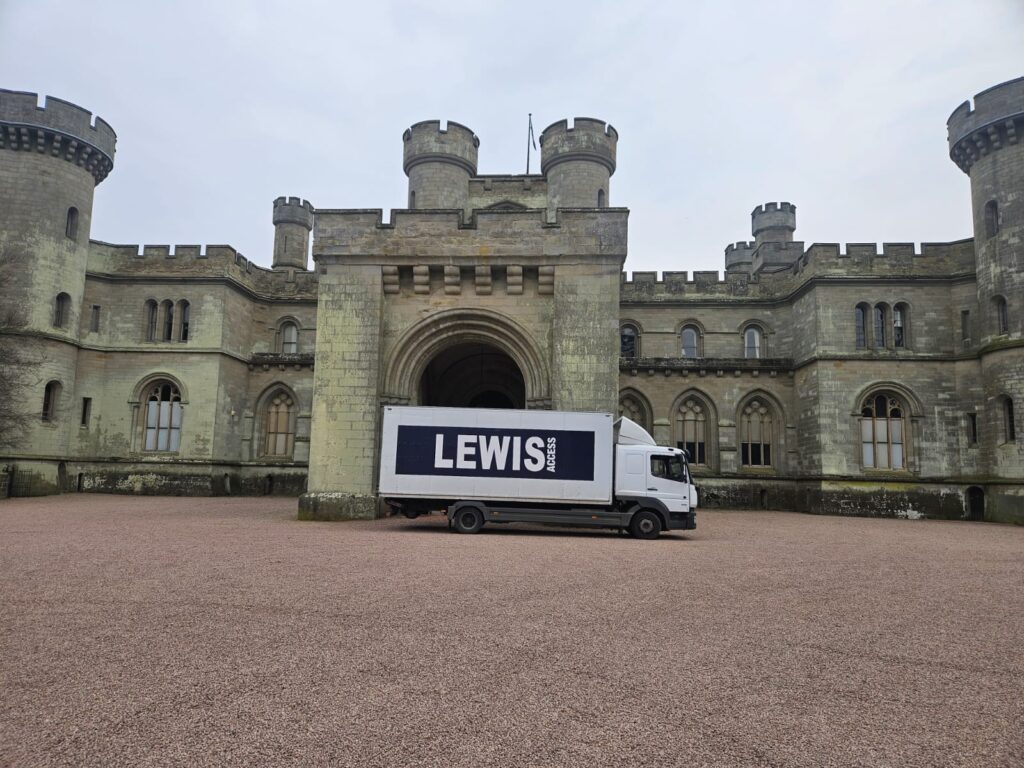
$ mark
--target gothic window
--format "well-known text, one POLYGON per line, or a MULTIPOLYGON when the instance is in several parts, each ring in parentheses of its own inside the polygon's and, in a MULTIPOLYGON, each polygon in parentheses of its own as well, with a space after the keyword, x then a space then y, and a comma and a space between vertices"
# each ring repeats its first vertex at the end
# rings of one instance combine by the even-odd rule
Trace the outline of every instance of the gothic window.
POLYGON ((650 411, 641 396, 630 392, 626 392, 620 395, 619 407, 620 415, 630 419, 641 426, 650 433, 651 428, 650 411))
POLYGON ((169 300, 165 300, 161 305, 163 314, 162 341, 173 341, 174 314, 174 304, 169 300))
POLYGON ((597 207, 602 208, 606 207, 606 194, 603 189, 599 189, 597 197, 597 207))
POLYGON ((868 346, 867 339, 867 324, 870 307, 866 304, 857 304, 855 311, 856 345, 857 349, 863 349, 868 346))
POLYGON ((884 348, 887 346, 886 339, 886 323, 887 307, 883 304, 879 304, 874 307, 873 314, 873 332, 874 330, 873 345, 876 348, 884 348))
POLYGON ((178 304, 178 308, 180 321, 179 340, 186 343, 189 339, 190 307, 190 303, 186 300, 181 300, 178 304))
POLYGON ((158 306, 155 300, 150 299, 145 302, 145 318, 144 337, 145 341, 155 341, 156 337, 158 312, 158 306))
POLYGON ((773 413, 770 405, 762 398, 754 398, 747 403, 740 413, 740 457, 742 466, 761 467, 771 467, 773 463, 772 446, 774 432, 773 413))
POLYGON ((639 357, 639 335, 636 327, 632 325, 622 325, 620 332, 620 355, 622 358, 633 359, 639 357))
POLYGON ((70 319, 71 301, 69 294, 62 292, 55 297, 53 312, 53 327, 58 328, 65 328, 68 324, 70 319))
POLYGON ((277 390, 266 402, 266 410, 264 416, 265 433, 263 443, 263 455, 275 457, 291 457, 294 449, 296 414, 294 398, 286 390, 277 390))
POLYGON ((1002 404, 1005 443, 1016 442, 1016 429, 1013 403, 1012 399, 1004 396, 1002 404))
POLYGON ((999 230, 999 218, 998 203, 994 200, 990 200, 985 204, 984 211, 984 219, 985 233, 987 238, 991 238, 998 234, 999 230))
POLYGON ((66 223, 66 237, 73 240, 77 240, 78 232, 79 210, 74 207, 70 207, 67 212, 66 223))
POLYGON ((683 358, 697 358, 701 356, 700 341, 701 341, 699 329, 695 326, 691 325, 687 325, 682 328, 681 333, 681 353, 683 358))
POLYGON ((763 353, 763 338, 761 329, 755 326, 750 326, 744 332, 744 357, 748 359, 757 359, 762 357, 763 353))
POLYGON ((182 408, 180 391, 175 385, 167 381, 157 381, 148 387, 144 393, 145 413, 143 450, 149 452, 175 452, 179 450, 182 419, 182 408))
POLYGON ((888 393, 879 393, 867 397, 862 403, 860 423, 861 427, 862 463, 865 468, 906 470, 906 459, 905 408, 900 398, 888 393))
POLYGON ((997 332, 1000 336, 1008 333, 1009 327, 1007 303, 1005 298, 1001 296, 997 296, 993 300, 994 309, 996 318, 997 332))
POLYGON ((55 420, 58 402, 61 392, 62 386, 59 381, 54 380, 49 382, 45 385, 43 403, 41 415, 42 420, 47 422, 55 420))
POLYGON ((280 345, 280 352, 287 354, 294 354, 298 352, 298 327, 296 323, 291 321, 286 321, 280 325, 279 331, 280 345))
POLYGON ((680 406, 677 417, 681 439, 677 446, 686 451, 690 465, 708 465, 708 428, 707 424, 708 414, 704 403, 696 398, 688 398, 680 406))
POLYGON ((908 309, 907 303, 899 303, 894 306, 892 313, 893 339, 893 346, 896 348, 907 348, 908 309))

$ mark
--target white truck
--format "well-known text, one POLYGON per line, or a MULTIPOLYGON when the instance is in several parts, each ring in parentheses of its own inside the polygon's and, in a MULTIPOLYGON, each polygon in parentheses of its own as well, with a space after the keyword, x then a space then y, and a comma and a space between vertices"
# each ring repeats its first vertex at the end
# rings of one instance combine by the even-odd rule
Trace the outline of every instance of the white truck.
POLYGON ((683 450, 657 445, 648 432, 631 420, 602 413, 384 406, 378 493, 393 510, 410 518, 446 509, 450 526, 463 533, 476 533, 487 523, 527 522, 626 529, 637 538, 654 539, 664 530, 694 529, 697 494, 683 450))

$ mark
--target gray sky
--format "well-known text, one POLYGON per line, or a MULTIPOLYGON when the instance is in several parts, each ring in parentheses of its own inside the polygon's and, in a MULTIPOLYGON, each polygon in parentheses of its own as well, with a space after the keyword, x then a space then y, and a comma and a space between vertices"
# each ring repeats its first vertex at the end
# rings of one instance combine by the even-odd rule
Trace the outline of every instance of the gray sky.
POLYGON ((393 208, 406 204, 401 135, 406 126, 423 119, 452 119, 470 126, 480 137, 480 173, 523 173, 527 114, 532 111, 537 132, 555 120, 580 115, 604 118, 620 131, 618 169, 611 183, 610 202, 631 208, 628 270, 722 269, 725 244, 749 238, 750 210, 762 202, 785 199, 798 205, 798 238, 809 242, 944 241, 971 236, 968 180, 948 159, 944 121, 956 106, 982 89, 1024 74, 1024 2, 1020 0, 863 0, 843 2, 532 2, 256 2, 0 0, 0 87, 50 94, 79 104, 106 119, 119 134, 114 172, 97 190, 92 237, 112 242, 231 244, 256 263, 269 265, 272 245, 271 202, 278 195, 299 195, 324 208, 393 208))

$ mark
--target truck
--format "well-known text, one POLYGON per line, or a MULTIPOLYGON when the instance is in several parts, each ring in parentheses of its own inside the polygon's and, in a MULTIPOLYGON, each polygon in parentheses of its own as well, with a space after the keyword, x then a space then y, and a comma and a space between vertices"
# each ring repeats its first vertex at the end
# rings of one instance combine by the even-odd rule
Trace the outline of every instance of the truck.
POLYGON ((446 512, 450 528, 462 533, 478 533, 485 525, 521 522, 611 528, 628 531, 638 539, 656 539, 662 531, 696 529, 697 493, 683 449, 659 446, 644 428, 625 417, 615 419, 608 413, 432 407, 385 406, 383 410, 379 484, 379 495, 394 512, 412 518, 438 511, 446 512))

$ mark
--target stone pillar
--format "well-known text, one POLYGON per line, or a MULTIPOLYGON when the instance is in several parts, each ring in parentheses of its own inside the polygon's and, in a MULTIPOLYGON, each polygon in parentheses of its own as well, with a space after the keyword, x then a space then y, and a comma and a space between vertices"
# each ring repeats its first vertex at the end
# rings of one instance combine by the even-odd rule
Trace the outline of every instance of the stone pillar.
POLYGON ((375 467, 378 450, 379 418, 378 385, 380 376, 383 299, 381 266, 329 265, 326 274, 320 274, 318 293, 317 339, 307 492, 299 499, 299 520, 330 520, 372 518, 377 516, 375 467))

